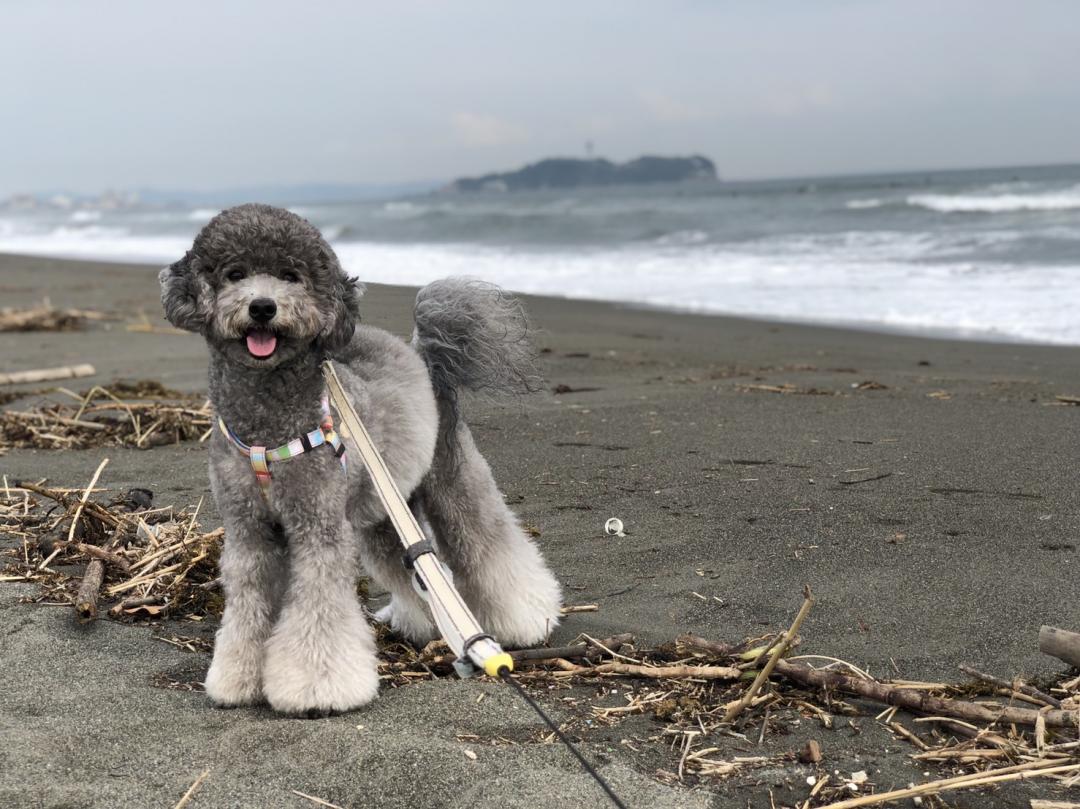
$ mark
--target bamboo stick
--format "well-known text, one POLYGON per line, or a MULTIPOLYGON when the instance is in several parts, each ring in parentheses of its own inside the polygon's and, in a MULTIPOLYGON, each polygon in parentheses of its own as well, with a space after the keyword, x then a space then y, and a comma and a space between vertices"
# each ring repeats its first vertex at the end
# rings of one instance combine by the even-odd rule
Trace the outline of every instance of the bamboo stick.
POLYGON ((68 543, 73 541, 78 521, 86 504, 91 490, 93 490, 99 478, 101 473, 110 460, 108 458, 104 458, 97 468, 89 484, 83 492, 81 498, 71 522, 67 538, 68 543))
POLYGON ((0 373, 0 385, 30 383, 92 376, 96 374, 96 370, 92 364, 79 364, 79 365, 30 370, 5 373, 0 373))

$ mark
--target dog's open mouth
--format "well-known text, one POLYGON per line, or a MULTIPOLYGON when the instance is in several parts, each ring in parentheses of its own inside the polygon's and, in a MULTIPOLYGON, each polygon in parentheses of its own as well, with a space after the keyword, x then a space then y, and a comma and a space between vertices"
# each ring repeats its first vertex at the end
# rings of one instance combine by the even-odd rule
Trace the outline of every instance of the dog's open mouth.
POLYGON ((253 329, 248 331, 245 338, 247 348, 250 354, 257 358, 264 359, 270 357, 276 349, 277 343, 277 336, 271 331, 264 329, 253 329))

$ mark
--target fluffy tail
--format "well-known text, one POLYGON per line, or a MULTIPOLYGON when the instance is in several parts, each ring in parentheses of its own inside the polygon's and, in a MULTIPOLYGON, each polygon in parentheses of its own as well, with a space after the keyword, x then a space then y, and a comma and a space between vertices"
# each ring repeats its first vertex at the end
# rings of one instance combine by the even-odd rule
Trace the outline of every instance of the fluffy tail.
POLYGON ((419 291, 414 308, 415 327, 413 342, 428 366, 437 397, 443 402, 454 403, 461 389, 493 394, 533 392, 541 388, 542 379, 536 368, 534 352, 528 339, 529 325, 525 311, 519 301, 495 285, 469 278, 449 278, 431 283, 419 291))

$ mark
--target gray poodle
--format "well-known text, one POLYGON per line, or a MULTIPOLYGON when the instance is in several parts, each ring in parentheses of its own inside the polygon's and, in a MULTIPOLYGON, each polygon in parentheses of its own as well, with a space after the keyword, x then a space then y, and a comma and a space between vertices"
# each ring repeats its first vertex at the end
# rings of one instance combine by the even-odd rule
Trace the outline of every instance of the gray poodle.
POLYGON ((331 248, 312 224, 288 211, 262 205, 243 205, 222 212, 204 227, 183 259, 160 272, 163 307, 170 323, 204 335, 209 349, 209 392, 220 423, 210 442, 210 482, 226 528, 221 564, 226 607, 205 686, 209 697, 220 706, 250 705, 264 698, 279 712, 315 715, 358 708, 375 698, 379 684, 373 635, 355 593, 361 564, 392 596, 376 618, 419 644, 437 633, 402 561, 402 551, 358 455, 344 452, 327 407, 320 363, 330 357, 353 404, 481 625, 506 645, 536 644, 556 626, 560 615, 560 588, 548 567, 505 503, 457 405, 462 390, 526 391, 535 385, 522 308, 495 286, 453 278, 428 285, 417 295, 411 346, 384 331, 357 323, 362 287, 343 272, 331 248))

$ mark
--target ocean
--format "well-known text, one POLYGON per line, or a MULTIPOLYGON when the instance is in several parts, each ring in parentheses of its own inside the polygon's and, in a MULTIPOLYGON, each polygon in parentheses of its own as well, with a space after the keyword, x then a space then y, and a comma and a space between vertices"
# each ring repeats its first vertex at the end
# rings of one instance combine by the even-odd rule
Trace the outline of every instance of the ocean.
MULTIPOLYGON (((346 269, 365 281, 417 285, 451 274, 481 277, 518 291, 703 312, 1005 341, 1080 344, 1080 165, 664 186, 622 187, 500 194, 429 194, 396 199, 292 207, 320 227, 332 243, 346 269)), ((0 252, 166 264, 180 257, 216 209, 178 205, 114 209, 0 209, 0 252)))

